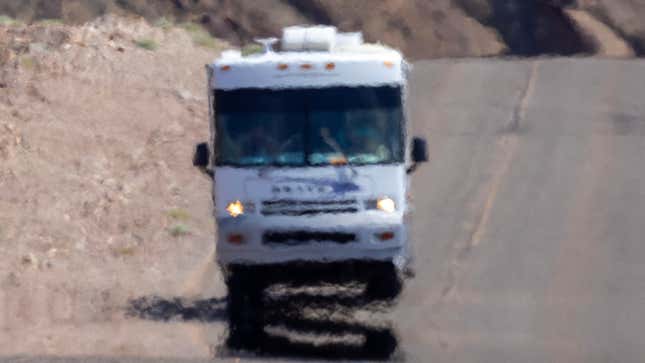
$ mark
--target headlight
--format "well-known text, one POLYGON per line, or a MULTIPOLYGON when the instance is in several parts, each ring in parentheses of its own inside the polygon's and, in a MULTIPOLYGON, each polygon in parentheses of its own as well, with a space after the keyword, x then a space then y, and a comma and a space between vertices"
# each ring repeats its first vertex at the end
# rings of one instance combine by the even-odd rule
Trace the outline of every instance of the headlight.
POLYGON ((395 211, 395 204, 394 202, 391 198, 387 197, 383 197, 385 198, 381 198, 377 199, 376 206, 379 209, 386 212, 391 213, 395 211))
POLYGON ((243 203, 238 200, 237 201, 229 203, 226 208, 226 211, 233 217, 238 217, 238 216, 243 214, 244 212, 244 207, 243 203))

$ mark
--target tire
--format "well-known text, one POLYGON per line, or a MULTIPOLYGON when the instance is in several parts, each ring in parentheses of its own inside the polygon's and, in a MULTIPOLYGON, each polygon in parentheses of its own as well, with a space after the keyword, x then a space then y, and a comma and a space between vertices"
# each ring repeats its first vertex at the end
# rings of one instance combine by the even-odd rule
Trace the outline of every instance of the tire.
POLYGON ((403 288, 403 284, 396 267, 391 263, 385 263, 376 267, 374 273, 370 275, 365 291, 367 298, 371 300, 392 300, 397 298, 400 294, 403 288))
POLYGON ((227 340, 227 346, 232 349, 254 351, 258 350, 264 337, 264 322, 263 311, 264 307, 263 296, 265 285, 258 274, 254 273, 253 269, 245 267, 236 267, 231 269, 226 283, 228 288, 228 301, 227 308, 229 323, 229 336, 227 340))
POLYGON ((368 332, 365 337, 364 348, 370 359, 381 360, 388 360, 397 349, 398 343, 396 338, 390 329, 383 330, 380 330, 368 332))

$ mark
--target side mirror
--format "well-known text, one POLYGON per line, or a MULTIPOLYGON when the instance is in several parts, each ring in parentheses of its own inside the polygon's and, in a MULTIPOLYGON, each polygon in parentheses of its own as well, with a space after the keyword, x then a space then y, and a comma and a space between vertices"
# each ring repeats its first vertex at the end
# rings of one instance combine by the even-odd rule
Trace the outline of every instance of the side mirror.
POLYGON ((210 157, 210 151, 208 143, 198 143, 195 148, 195 152, 193 158, 193 166, 197 167, 203 172, 211 177, 213 176, 213 171, 206 169, 209 165, 210 157))
POLYGON ((428 160, 427 142, 425 139, 418 137, 414 137, 412 141, 412 160, 416 163, 423 162, 427 162, 428 160))
POLYGON ((425 139, 418 137, 414 137, 412 141, 411 154, 412 159, 413 163, 407 170, 408 173, 412 173, 417 167, 418 163, 427 162, 429 158, 428 156, 427 143, 425 139))

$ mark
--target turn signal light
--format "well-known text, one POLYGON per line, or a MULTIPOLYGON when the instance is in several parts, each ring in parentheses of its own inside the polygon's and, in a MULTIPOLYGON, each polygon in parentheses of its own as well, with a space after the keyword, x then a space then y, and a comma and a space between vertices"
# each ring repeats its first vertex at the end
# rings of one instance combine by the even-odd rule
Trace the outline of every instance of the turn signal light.
POLYGON ((382 63, 388 68, 392 68, 394 67, 394 63, 390 61, 386 61, 382 63))
POLYGON ((377 234, 377 237, 382 241, 392 240, 394 237, 394 232, 389 231, 385 231, 387 232, 384 232, 377 234))
POLYGON ((229 243, 236 244, 240 244, 244 242, 244 236, 241 234, 229 234, 227 239, 229 243))

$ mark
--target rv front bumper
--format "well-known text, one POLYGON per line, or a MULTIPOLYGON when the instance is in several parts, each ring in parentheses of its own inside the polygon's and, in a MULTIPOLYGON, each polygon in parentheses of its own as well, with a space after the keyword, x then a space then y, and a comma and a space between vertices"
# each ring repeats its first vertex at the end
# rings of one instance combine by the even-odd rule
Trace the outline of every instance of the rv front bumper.
POLYGON ((405 263, 407 255, 407 234, 402 215, 373 211, 356 214, 342 214, 308 217, 295 217, 279 216, 275 217, 249 216, 234 218, 218 218, 217 260, 221 265, 240 264, 272 264, 301 261, 312 262, 325 262, 355 260, 391 261, 400 267, 405 263))

